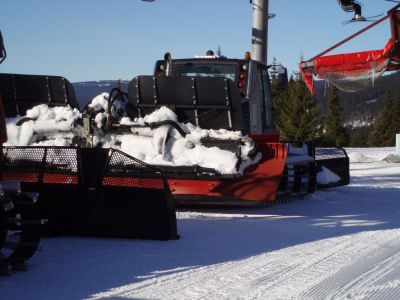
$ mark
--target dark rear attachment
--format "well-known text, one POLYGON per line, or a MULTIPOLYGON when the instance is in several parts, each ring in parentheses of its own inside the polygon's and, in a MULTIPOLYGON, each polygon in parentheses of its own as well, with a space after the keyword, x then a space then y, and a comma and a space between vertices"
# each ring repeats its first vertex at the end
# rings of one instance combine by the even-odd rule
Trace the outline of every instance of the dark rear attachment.
POLYGON ((162 173, 157 169, 118 150, 97 148, 45 147, 5 147, 1 173, 5 179, 21 181, 24 190, 40 192, 39 202, 42 213, 48 220, 47 229, 50 234, 89 235, 167 240, 178 238, 176 226, 176 220, 174 204, 168 185, 162 173))

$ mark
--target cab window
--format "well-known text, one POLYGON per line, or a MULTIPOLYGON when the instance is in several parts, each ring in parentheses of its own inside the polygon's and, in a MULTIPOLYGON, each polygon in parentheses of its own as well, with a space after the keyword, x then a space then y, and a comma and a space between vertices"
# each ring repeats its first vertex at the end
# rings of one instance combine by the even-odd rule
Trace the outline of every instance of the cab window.
POLYGON ((174 63, 173 66, 173 72, 172 72, 174 76, 188 76, 211 77, 221 77, 229 79, 235 82, 236 76, 236 65, 223 64, 201 63, 195 63, 197 64, 190 63, 182 64, 178 64, 174 63))

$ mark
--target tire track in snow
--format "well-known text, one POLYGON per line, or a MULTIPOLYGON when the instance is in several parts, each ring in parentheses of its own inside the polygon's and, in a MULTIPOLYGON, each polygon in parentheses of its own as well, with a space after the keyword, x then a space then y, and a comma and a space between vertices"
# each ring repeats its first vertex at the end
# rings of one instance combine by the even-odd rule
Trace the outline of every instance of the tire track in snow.
POLYGON ((380 299, 400 299, 400 276, 400 239, 396 238, 367 253, 367 257, 350 265, 317 286, 307 294, 306 298, 318 299, 322 298, 329 299, 372 299, 372 297, 376 297, 380 299))
POLYGON ((89 299, 100 299, 117 296, 125 298, 138 297, 141 299, 175 299, 179 298, 184 299, 188 299, 188 297, 193 297, 198 298, 202 296, 204 284, 209 280, 213 279, 220 273, 229 272, 233 265, 237 266, 238 263, 234 262, 227 263, 219 264, 209 267, 195 267, 190 270, 163 276, 157 276, 139 283, 121 287, 108 292, 97 294, 89 299), (188 291, 187 292, 183 298, 184 291, 188 291), (181 295, 183 297, 178 297, 177 295, 181 295))
MULTIPOLYGON (((284 299, 297 298, 301 295, 308 299, 313 298, 317 299, 324 298, 323 292, 334 286, 325 279, 336 274, 345 267, 357 265, 357 260, 363 255, 371 255, 386 245, 397 233, 377 231, 347 236, 309 243, 259 255, 251 258, 188 270, 168 275, 160 276, 134 284, 125 286, 103 293, 94 295, 94 299, 119 296, 124 298, 159 299, 233 299, 266 299, 284 299)), ((343 278, 350 274, 344 273, 343 278)), ((345 288, 342 293, 347 293, 345 288)))
MULTIPOLYGON (((331 276, 347 265, 358 259, 360 255, 367 253, 376 247, 382 241, 381 232, 369 232, 343 238, 327 239, 322 246, 310 248, 316 252, 309 257, 306 255, 299 255, 299 266, 289 272, 269 281, 269 276, 258 280, 257 284, 252 288, 251 292, 243 295, 242 299, 261 299, 267 295, 269 299, 298 299, 301 294, 308 289, 323 280, 327 277, 331 276)), ((305 297, 308 299, 321 299, 325 297, 305 297)), ((386 238, 393 238, 393 234, 386 238)))

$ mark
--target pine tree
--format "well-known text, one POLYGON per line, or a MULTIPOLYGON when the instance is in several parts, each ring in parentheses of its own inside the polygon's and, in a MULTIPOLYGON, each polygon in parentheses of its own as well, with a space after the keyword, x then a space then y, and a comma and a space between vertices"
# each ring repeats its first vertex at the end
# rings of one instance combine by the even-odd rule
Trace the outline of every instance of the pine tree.
POLYGON ((219 44, 216 54, 216 56, 221 57, 222 56, 222 52, 221 47, 219 44))
POLYGON ((318 118, 319 114, 319 108, 315 100, 311 96, 302 79, 300 73, 295 73, 295 78, 291 76, 288 89, 276 98, 275 104, 276 114, 276 126, 281 132, 283 139, 295 141, 310 141, 315 139, 319 130, 319 122, 318 118))
POLYGON ((368 127, 360 127, 362 128, 357 128, 353 129, 353 133, 351 139, 350 146, 353 147, 367 147, 368 145, 368 127))
POLYGON ((277 63, 276 57, 273 57, 273 59, 271 67, 269 69, 270 82, 271 86, 271 91, 272 97, 274 97, 280 94, 282 91, 279 90, 278 78, 278 74, 277 63))
POLYGON ((394 101, 390 92, 387 92, 384 97, 384 102, 383 106, 378 115, 374 123, 373 130, 370 135, 368 141, 369 146, 375 147, 394 146, 394 139, 393 134, 391 129, 392 125, 393 109, 393 105, 394 101))
POLYGON ((339 91, 336 87, 332 86, 330 89, 328 99, 328 110, 325 122, 325 130, 324 139, 326 143, 339 147, 349 146, 350 139, 349 135, 346 129, 343 124, 344 124, 343 120, 342 115, 343 110, 340 104, 340 100, 339 91))

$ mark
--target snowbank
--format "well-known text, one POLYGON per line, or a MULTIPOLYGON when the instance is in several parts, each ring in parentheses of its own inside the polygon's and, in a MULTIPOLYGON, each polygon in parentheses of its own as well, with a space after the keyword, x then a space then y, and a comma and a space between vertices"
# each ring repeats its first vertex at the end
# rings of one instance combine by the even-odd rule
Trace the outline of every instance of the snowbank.
POLYGON ((391 162, 396 163, 400 162, 400 154, 395 152, 395 147, 384 147, 378 149, 382 150, 378 152, 370 150, 375 148, 355 148, 347 149, 348 153, 351 163, 371 163, 383 161, 391 162))

